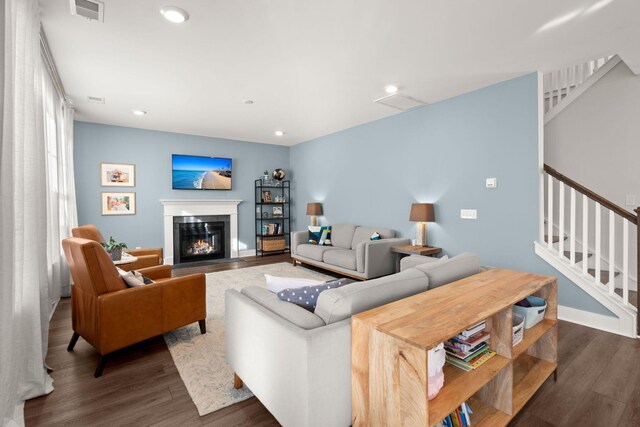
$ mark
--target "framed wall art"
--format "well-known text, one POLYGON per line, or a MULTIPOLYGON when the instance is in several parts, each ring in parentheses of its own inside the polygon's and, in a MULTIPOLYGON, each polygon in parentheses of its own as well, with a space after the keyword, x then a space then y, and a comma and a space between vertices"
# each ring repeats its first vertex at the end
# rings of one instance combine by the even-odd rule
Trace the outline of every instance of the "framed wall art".
POLYGON ((136 194, 133 192, 101 192, 102 204, 102 215, 134 215, 136 212, 136 194))
POLYGON ((135 164, 129 164, 101 163, 100 166, 101 186, 124 187, 135 187, 135 164))

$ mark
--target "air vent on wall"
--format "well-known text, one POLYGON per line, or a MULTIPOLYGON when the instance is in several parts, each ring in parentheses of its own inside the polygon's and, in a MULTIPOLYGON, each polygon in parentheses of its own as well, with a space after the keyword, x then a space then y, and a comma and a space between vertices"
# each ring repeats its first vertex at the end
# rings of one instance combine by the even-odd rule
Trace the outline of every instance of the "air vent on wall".
POLYGON ((94 0, 70 0, 71 12, 72 15, 81 16, 86 18, 90 20, 95 20, 100 22, 104 22, 104 3, 100 1, 94 0))
POLYGON ((87 98, 88 102, 98 104, 104 104, 105 102, 105 98, 101 97, 88 96, 87 98))
POLYGON ((409 96, 402 95, 396 93, 374 100, 373 102, 400 110, 405 111, 418 106, 426 104, 426 103, 418 100, 409 96))

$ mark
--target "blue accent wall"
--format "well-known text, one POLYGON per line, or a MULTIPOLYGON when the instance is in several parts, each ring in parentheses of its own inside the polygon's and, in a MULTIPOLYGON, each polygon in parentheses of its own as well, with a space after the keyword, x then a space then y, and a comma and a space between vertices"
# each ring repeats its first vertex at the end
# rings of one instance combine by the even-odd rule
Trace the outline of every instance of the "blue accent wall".
POLYGON ((112 234, 116 240, 126 242, 129 247, 163 247, 163 207, 159 199, 242 199, 238 214, 240 250, 255 249, 254 211, 254 180, 262 175, 262 171, 278 168, 289 170, 289 147, 130 128, 81 122, 74 122, 74 156, 79 224, 95 224, 107 239, 112 234), (233 158, 232 191, 172 190, 171 169, 171 154, 185 154, 233 158), (100 162, 117 163, 132 163, 136 165, 136 187, 100 187, 99 171, 100 162), (101 192, 132 191, 136 193, 137 214, 128 216, 101 216, 101 192))
POLYGON ((307 227, 306 202, 322 201, 325 215, 320 221, 325 224, 349 223, 393 228, 402 236, 415 238, 415 224, 408 220, 412 202, 433 202, 436 206, 436 223, 427 224, 429 243, 443 248, 446 254, 454 255, 467 251, 479 254, 484 265, 525 270, 559 277, 559 304, 600 314, 612 315, 609 311, 535 255, 532 244, 537 239, 538 209, 538 170, 537 75, 531 74, 384 119, 362 125, 291 147, 278 146, 79 122, 75 124, 75 168, 79 223, 95 223, 107 238, 110 234, 131 246, 160 247, 163 243, 162 206, 158 199, 201 198, 224 198, 245 200, 239 207, 240 250, 255 248, 253 181, 266 169, 284 168, 292 180, 292 229, 307 227), (207 191, 171 190, 171 157, 173 153, 233 158, 233 191, 207 191), (99 162, 136 163, 137 215, 114 217, 100 215, 100 191, 118 190, 113 187, 99 187, 99 162), (478 209, 478 220, 460 220, 460 209, 478 209), (497 190, 485 189, 485 178, 498 178, 497 190))
MULTIPOLYGON (((517 269, 558 276, 558 272, 535 255, 533 244, 538 234, 538 141, 537 74, 530 74, 440 102, 293 146, 290 153, 294 191, 294 229, 303 229, 310 221, 305 214, 306 202, 323 202, 323 224, 347 223, 393 228, 402 236, 415 238, 415 224, 408 220, 412 202, 434 202, 437 222, 428 224, 428 240, 431 245, 442 247, 446 254, 454 255, 467 251, 479 254, 483 265, 517 269), (478 209, 478 220, 460 219, 460 209, 478 209), (498 178, 497 190, 485 189, 485 178, 498 178)), ((612 315, 609 311, 564 277, 559 278, 559 304, 603 314, 612 315)))

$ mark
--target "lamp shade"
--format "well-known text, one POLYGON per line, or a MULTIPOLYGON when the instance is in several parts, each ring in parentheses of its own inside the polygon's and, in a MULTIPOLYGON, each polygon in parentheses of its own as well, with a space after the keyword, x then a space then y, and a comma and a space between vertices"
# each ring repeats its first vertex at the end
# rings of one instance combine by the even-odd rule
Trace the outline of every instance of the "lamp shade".
POLYGON ((306 214, 309 215, 313 215, 315 216, 322 215, 322 204, 320 203, 308 203, 307 205, 307 209, 306 214))
POLYGON ((434 208, 433 204, 427 203, 413 203, 411 207, 410 217, 410 221, 423 222, 435 222, 434 208))

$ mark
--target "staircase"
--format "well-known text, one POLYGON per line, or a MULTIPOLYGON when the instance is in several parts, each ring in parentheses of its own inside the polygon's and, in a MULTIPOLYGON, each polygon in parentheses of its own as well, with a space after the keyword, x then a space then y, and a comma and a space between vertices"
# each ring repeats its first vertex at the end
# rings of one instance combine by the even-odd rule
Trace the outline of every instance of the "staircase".
POLYGON ((577 65, 546 73, 543 74, 544 99, 545 124, 558 115, 562 110, 599 80, 603 76, 616 66, 621 60, 618 55, 599 58, 577 65))
POLYGON ((535 250, 538 255, 612 312, 618 317, 617 332, 635 338, 640 328, 637 308, 640 304, 637 282, 640 249, 637 244, 640 240, 638 222, 640 208, 631 213, 560 173, 548 165, 544 165, 543 177, 544 203, 542 207, 539 241, 535 245, 535 250))

